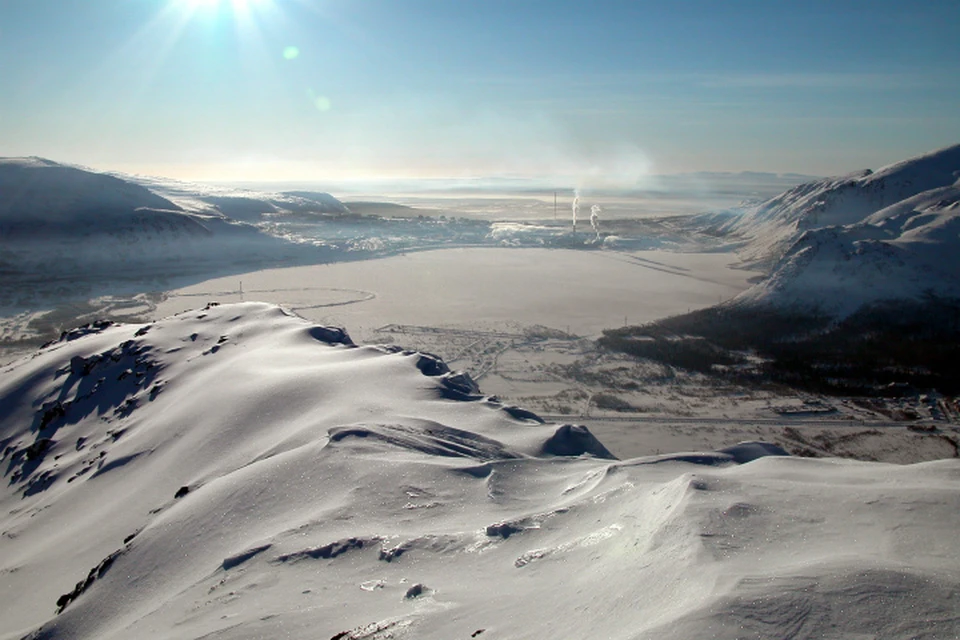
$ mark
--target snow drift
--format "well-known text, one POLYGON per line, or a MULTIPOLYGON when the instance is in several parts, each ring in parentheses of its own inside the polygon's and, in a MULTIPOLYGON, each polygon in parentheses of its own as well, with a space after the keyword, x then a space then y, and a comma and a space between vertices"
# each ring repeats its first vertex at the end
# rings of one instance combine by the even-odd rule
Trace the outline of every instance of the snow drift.
POLYGON ((534 415, 483 396, 467 375, 452 372, 436 357, 384 347, 355 347, 343 330, 313 326, 272 305, 250 303, 206 308, 144 325, 95 324, 70 332, 36 354, 7 368, 0 379, 0 434, 5 479, 0 520, 0 638, 522 638, 955 637, 959 632, 960 559, 955 533, 960 523, 960 461, 949 460, 910 466, 793 458, 766 444, 741 445, 725 450, 618 461, 583 427, 545 424, 534 415))

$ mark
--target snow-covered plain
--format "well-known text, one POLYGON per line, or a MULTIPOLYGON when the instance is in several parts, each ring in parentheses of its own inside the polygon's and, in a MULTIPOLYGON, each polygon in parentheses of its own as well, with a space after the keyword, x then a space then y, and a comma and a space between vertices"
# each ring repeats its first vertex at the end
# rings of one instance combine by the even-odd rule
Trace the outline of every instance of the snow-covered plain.
POLYGON ((0 384, 0 415, 6 483, 0 494, 0 637, 9 638, 678 638, 956 638, 960 632, 960 543, 960 461, 945 460, 909 466, 785 457, 766 445, 738 446, 726 452, 616 460, 585 430, 538 422, 533 416, 482 397, 467 378, 448 373, 439 361, 414 353, 351 346, 341 332, 319 327, 266 303, 214 306, 145 325, 108 325, 74 331, 31 358, 4 369, 0 384))

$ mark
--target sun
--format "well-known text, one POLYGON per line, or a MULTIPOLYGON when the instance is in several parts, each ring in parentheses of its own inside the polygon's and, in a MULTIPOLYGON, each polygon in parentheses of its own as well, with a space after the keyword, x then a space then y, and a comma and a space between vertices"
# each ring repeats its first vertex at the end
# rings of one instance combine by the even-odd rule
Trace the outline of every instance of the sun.
POLYGON ((170 0, 168 7, 180 13, 181 19, 188 22, 193 20, 212 21, 228 20, 237 22, 245 29, 249 30, 256 22, 266 18, 268 14, 274 13, 276 8, 275 0, 170 0))
POLYGON ((228 5, 234 10, 240 12, 245 12, 250 9, 257 6, 265 6, 271 4, 274 0, 182 0, 182 4, 184 4, 191 9, 216 9, 222 6, 228 5))

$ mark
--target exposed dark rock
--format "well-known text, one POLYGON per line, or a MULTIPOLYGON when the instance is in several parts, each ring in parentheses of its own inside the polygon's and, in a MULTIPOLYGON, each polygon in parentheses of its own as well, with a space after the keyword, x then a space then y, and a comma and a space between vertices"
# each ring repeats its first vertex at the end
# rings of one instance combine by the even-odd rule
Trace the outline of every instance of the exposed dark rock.
POLYGON ((99 354, 85 358, 79 355, 71 358, 70 365, 70 372, 75 375, 82 377, 86 376, 100 364, 105 359, 104 355, 99 354))
POLYGON ((52 446, 56 442, 49 438, 40 438, 30 445, 24 450, 24 456, 27 461, 32 461, 41 459, 44 455, 52 446))
POLYGON ((68 401, 64 403, 57 401, 51 406, 47 407, 46 404, 40 419, 39 428, 40 432, 50 425, 65 417, 67 409, 69 408, 70 402, 68 401))
POLYGON ((405 544, 401 544, 391 548, 381 548, 378 556, 378 560, 390 563, 395 559, 399 558, 405 554, 410 548, 405 544))
POLYGON ((413 599, 421 596, 425 594, 428 590, 426 586, 420 583, 417 583, 412 586, 406 591, 405 596, 406 599, 413 599))
POLYGON ((528 420, 536 422, 540 424, 545 424, 545 421, 537 415, 531 411, 514 406, 504 406, 503 410, 515 419, 524 421, 528 420))
POLYGON ((279 556, 276 560, 278 562, 294 562, 308 558, 313 559, 333 559, 352 550, 358 549, 362 549, 367 546, 380 541, 380 538, 360 538, 352 537, 345 539, 336 541, 326 545, 279 556))
POLYGON ((229 570, 244 563, 263 552, 271 548, 272 544, 267 544, 249 549, 237 554, 224 559, 222 563, 222 568, 225 570, 229 570))
POLYGON ((485 532, 488 537, 500 537, 506 539, 512 535, 523 531, 523 528, 513 523, 508 522, 504 522, 487 526, 485 532))
POLYGON ((477 384, 468 373, 461 371, 451 372, 444 375, 442 379, 442 384, 448 389, 456 391, 469 396, 479 396, 481 392, 477 384))
POLYGON ((73 590, 69 593, 61 595, 56 602, 57 610, 57 614, 61 613, 68 605, 81 595, 98 579, 104 576, 118 557, 125 551, 122 549, 112 553, 103 560, 89 572, 85 580, 78 582, 73 590))
POLYGON ((438 376, 446 374, 450 372, 449 368, 441 358, 432 354, 420 352, 416 365, 417 367, 425 376, 438 376))
POLYGON ((586 454, 605 459, 617 459, 585 426, 562 425, 555 432, 544 444, 542 448, 542 453, 547 455, 564 456, 577 456, 586 454))
POLYGON ((345 329, 336 327, 315 326, 310 328, 309 335, 319 341, 331 344, 342 344, 348 346, 355 346, 352 340, 347 333, 345 329))

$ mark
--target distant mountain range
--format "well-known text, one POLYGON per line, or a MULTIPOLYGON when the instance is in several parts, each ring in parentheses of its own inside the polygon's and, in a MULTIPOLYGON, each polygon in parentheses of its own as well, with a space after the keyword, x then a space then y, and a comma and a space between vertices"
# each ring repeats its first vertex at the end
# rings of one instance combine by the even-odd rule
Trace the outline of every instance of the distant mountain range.
POLYGON ((80 167, 66 165, 40 158, 0 158, 0 223, 5 231, 22 233, 62 231, 74 232, 79 227, 89 231, 108 230, 115 224, 125 225, 137 210, 146 210, 164 218, 159 212, 194 216, 193 220, 207 220, 212 217, 255 223, 270 215, 309 214, 319 215, 350 213, 346 206, 328 193, 309 191, 270 193, 210 186, 167 179, 94 172, 80 167))
POLYGON ((780 174, 767 172, 745 171, 743 172, 701 172, 653 175, 643 178, 632 191, 638 194, 683 195, 701 195, 730 196, 745 200, 764 200, 794 186, 817 179, 813 176, 792 173, 780 174))

